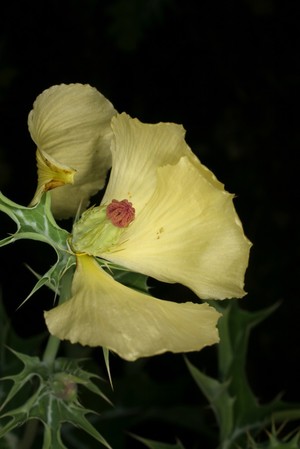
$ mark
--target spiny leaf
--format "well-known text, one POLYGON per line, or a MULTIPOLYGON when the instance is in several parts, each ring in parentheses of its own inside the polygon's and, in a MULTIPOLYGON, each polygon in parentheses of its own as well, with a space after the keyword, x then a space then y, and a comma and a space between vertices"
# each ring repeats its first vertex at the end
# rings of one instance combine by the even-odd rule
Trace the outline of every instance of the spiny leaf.
POLYGON ((13 242, 17 240, 26 238, 43 241, 58 249, 67 249, 66 243, 68 236, 68 232, 59 227, 56 223, 51 212, 51 199, 49 194, 45 194, 37 205, 33 207, 25 207, 16 203, 15 203, 7 198, 0 192, 0 209, 8 215, 17 225, 17 231, 12 235, 0 241, 0 246, 13 242))
POLYGON ((219 373, 222 379, 227 379, 232 373, 232 365, 235 364, 237 369, 243 372, 246 364, 249 337, 251 329, 267 318, 269 316, 278 308, 279 304, 275 304, 268 308, 255 312, 250 312, 240 308, 237 301, 229 301, 220 305, 218 302, 213 303, 222 314, 222 318, 220 319, 218 324, 220 336, 220 341, 218 349, 219 373))
POLYGON ((220 439, 223 440, 226 436, 231 434, 234 428, 234 411, 233 407, 235 399, 230 396, 228 389, 229 381, 222 383, 215 379, 203 373, 194 366, 186 359, 187 366, 192 376, 201 390, 208 400, 213 410, 220 428, 220 439))
POLYGON ((2 415, 2 417, 11 417, 10 421, 0 430, 0 439, 7 433, 12 431, 15 428, 23 424, 30 419, 38 419, 44 424, 45 430, 44 449, 51 449, 56 448, 58 449, 65 448, 61 440, 60 432, 62 423, 68 422, 77 427, 82 429, 107 448, 112 449, 102 436, 90 423, 86 418, 85 415, 93 412, 82 407, 79 403, 73 402, 69 403, 54 396, 49 391, 48 387, 44 385, 40 385, 39 389, 35 393, 26 403, 19 407, 2 415))
POLYGON ((8 215, 17 225, 17 231, 13 234, 1 240, 0 241, 0 247, 14 242, 21 239, 30 239, 40 241, 49 244, 55 250, 57 257, 56 263, 44 274, 39 276, 39 280, 31 292, 27 297, 25 301, 29 298, 39 289, 44 285, 50 286, 56 293, 60 293, 58 291, 61 278, 68 269, 75 264, 75 256, 69 251, 68 242, 69 233, 57 225, 51 213, 51 198, 49 193, 44 194, 40 202, 35 207, 25 207, 17 204, 7 198, 0 192, 0 209, 8 215))
POLYGON ((2 418, 10 417, 11 419, 1 428, 0 433, 0 439, 6 434, 12 431, 13 429, 22 425, 27 421, 32 418, 38 418, 30 413, 34 407, 36 403, 39 399, 39 397, 42 392, 43 387, 41 384, 34 394, 21 406, 3 414, 1 417, 2 418))
POLYGON ((223 315, 219 322, 220 343, 218 347, 219 373, 219 379, 214 379, 204 374, 189 362, 187 360, 187 365, 194 379, 208 400, 214 412, 220 428, 221 449, 235 448, 242 440, 245 444, 247 434, 252 430, 260 430, 274 420, 278 421, 280 417, 292 420, 299 416, 300 410, 299 404, 292 404, 286 403, 277 398, 268 404, 259 405, 257 400, 248 383, 245 367, 250 330, 273 312, 277 306, 257 312, 248 312, 240 309, 237 302, 229 302, 226 308, 218 305, 218 309, 222 311, 223 315))
POLYGON ((31 410, 31 415, 43 422, 46 432, 46 437, 44 441, 43 449, 52 449, 57 447, 57 449, 65 448, 61 440, 61 427, 64 422, 70 423, 74 426, 83 430, 108 449, 112 448, 103 437, 85 417, 89 413, 94 413, 93 411, 85 409, 76 401, 69 403, 48 394, 40 394, 39 400, 31 410), (43 416, 41 416, 41 411, 43 411, 43 416))
POLYGON ((67 449, 62 441, 60 432, 63 423, 70 423, 74 426, 82 429, 105 447, 111 449, 109 444, 87 419, 86 415, 94 412, 81 405, 77 397, 77 386, 83 386, 108 401, 106 397, 93 382, 93 378, 99 378, 98 376, 83 369, 80 365, 80 361, 60 358, 56 360, 54 364, 47 364, 36 357, 32 357, 12 351, 23 363, 24 367, 19 374, 8 376, 4 379, 13 380, 13 385, 9 394, 3 405, 7 405, 26 383, 36 376, 38 382, 34 393, 21 405, 1 415, 1 419, 10 418, 0 430, 0 438, 2 438, 17 427, 32 419, 36 419, 42 422, 45 429, 43 449, 67 449))
POLYGON ((9 380, 13 382, 13 386, 12 387, 0 408, 1 411, 24 386, 27 383, 35 376, 39 376, 43 375, 46 368, 41 364, 39 358, 26 355, 10 349, 11 352, 23 363, 24 367, 21 372, 17 374, 4 377, 0 380, 9 380))
MULTIPOLYGON (((267 441, 264 437, 264 435, 260 436, 260 442, 256 442, 254 438, 250 435, 248 435, 247 447, 246 449, 299 449, 300 445, 299 446, 300 438, 300 431, 297 429, 293 431, 288 433, 287 435, 281 436, 280 435, 284 429, 285 425, 283 424, 278 430, 273 423, 271 431, 264 431, 266 437, 267 435, 267 441), (265 440, 262 442, 261 440, 265 440)), ((244 449, 240 447, 237 449, 244 449)))
POLYGON ((44 425, 44 433, 43 444, 42 449, 68 449, 63 443, 61 439, 61 430, 59 426, 56 430, 46 425, 44 425))

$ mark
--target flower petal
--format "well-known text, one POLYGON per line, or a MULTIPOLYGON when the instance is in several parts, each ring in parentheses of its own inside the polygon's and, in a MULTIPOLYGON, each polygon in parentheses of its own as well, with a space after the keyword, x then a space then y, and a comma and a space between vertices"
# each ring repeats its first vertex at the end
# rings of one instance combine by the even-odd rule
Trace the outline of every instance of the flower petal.
POLYGON ((45 313, 45 317, 50 333, 61 339, 67 339, 74 343, 92 346, 103 346, 115 352, 125 359, 131 361, 135 360, 140 357, 150 356, 168 351, 177 352, 186 352, 200 350, 205 346, 214 344, 219 340, 216 325, 220 314, 213 308, 205 304, 194 304, 190 302, 182 304, 156 299, 126 287, 113 280, 113 278, 101 269, 95 259, 89 256, 80 256, 77 261, 78 265, 74 277, 72 288, 72 299, 45 313))
POLYGON ((193 161, 198 161, 184 140, 185 131, 182 126, 172 123, 144 124, 137 119, 133 119, 124 113, 115 116, 112 120, 112 127, 114 134, 114 139, 112 143, 112 169, 109 182, 101 204, 109 204, 114 198, 121 200, 125 198, 132 202, 135 209, 138 212, 151 196, 156 186, 157 172, 158 167, 168 164, 176 164, 181 157, 185 155, 193 161))
POLYGON ((157 186, 151 198, 128 228, 124 230, 120 242, 108 252, 98 255, 131 270, 142 273, 165 282, 178 282, 190 288, 202 299, 221 299, 233 297, 242 297, 245 293, 243 289, 245 272, 248 262, 250 243, 244 235, 242 227, 233 205, 233 196, 209 180, 209 176, 200 170, 186 157, 182 157, 176 165, 162 167, 157 170, 157 186))
MULTIPOLYGON (((35 100, 33 108, 28 117, 28 125, 31 136, 38 148, 38 152, 49 158, 58 171, 62 165, 76 172, 73 185, 67 185, 52 191, 52 209, 57 218, 65 218, 75 215, 80 206, 82 211, 87 206, 89 198, 104 186, 106 174, 111 164, 110 146, 112 135, 110 124, 111 118, 116 112, 111 103, 94 88, 88 85, 76 84, 65 85, 61 84, 47 89, 35 100)), ((38 202, 41 194, 45 190, 41 173, 42 168, 38 162, 38 185, 37 192, 31 204, 38 202)))
POLYGON ((41 150, 37 149, 36 155, 38 170, 38 186, 34 196, 29 206, 33 206, 37 204, 40 200, 43 193, 58 187, 64 186, 67 184, 73 184, 76 171, 67 166, 60 164, 52 158, 48 154, 41 150))

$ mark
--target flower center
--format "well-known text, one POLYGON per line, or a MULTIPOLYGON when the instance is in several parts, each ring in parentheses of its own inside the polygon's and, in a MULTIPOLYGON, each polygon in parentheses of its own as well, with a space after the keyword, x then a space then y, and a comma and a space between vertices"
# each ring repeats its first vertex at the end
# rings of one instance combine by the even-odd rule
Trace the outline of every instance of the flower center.
POLYGON ((84 212, 79 220, 74 224, 70 241, 71 246, 74 252, 79 253, 84 253, 96 256, 101 256, 101 253, 109 251, 118 243, 125 229, 135 218, 135 210, 130 202, 126 199, 119 201, 114 199, 108 206, 104 205, 91 208, 84 212))
POLYGON ((125 199, 120 201, 113 199, 111 203, 107 206, 106 211, 106 215, 110 220, 114 226, 121 228, 125 228, 134 220, 135 216, 135 210, 132 205, 132 203, 125 199))

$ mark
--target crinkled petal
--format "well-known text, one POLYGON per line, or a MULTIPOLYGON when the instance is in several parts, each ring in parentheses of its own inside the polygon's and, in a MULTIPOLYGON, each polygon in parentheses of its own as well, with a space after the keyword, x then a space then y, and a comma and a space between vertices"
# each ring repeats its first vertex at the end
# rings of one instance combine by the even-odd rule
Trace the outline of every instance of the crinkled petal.
POLYGON ((99 267, 95 259, 89 256, 80 256, 77 261, 78 265, 73 280, 71 299, 59 306, 45 313, 46 323, 51 334, 61 339, 66 339, 74 343, 92 346, 103 346, 115 352, 125 359, 131 361, 141 357, 150 356, 168 351, 177 352, 186 352, 200 350, 205 346, 215 344, 219 339, 216 325, 220 316, 218 312, 207 304, 196 304, 189 302, 181 304, 160 300, 121 285, 99 267))
POLYGON ((198 160, 184 140, 185 132, 184 128, 180 125, 172 123, 144 124, 137 119, 133 119, 124 113, 115 116, 112 120, 112 127, 114 134, 114 138, 112 142, 112 169, 109 182, 104 196, 102 202, 104 204, 109 204, 115 198, 119 200, 126 198, 133 203, 137 212, 141 209, 151 196, 156 186, 157 174, 157 168, 167 164, 176 164, 182 156, 187 156, 194 164, 200 164, 200 169, 203 170, 204 176, 213 177, 216 183, 221 185, 216 179, 198 160))
MULTIPOLYGON (((248 262, 250 243, 246 238, 233 204, 233 196, 212 182, 186 157, 182 157, 176 165, 168 165, 157 170, 157 186, 152 196, 122 235, 120 242, 108 252, 102 253, 100 256, 134 271, 146 274, 164 282, 177 282, 187 286, 203 299, 221 299, 235 297, 242 297, 245 293, 243 289, 245 272, 248 262)), ((140 186, 140 195, 146 194, 147 184, 140 186)))
MULTIPOLYGON (((63 166, 75 171, 74 183, 65 185, 52 191, 52 209, 56 217, 63 218, 76 215, 79 208, 85 209, 88 204, 89 198, 104 186, 106 174, 111 165, 111 159, 110 146, 112 135, 110 124, 111 118, 116 112, 111 103, 94 88, 88 85, 76 84, 65 85, 61 84, 47 89, 35 100, 33 108, 28 117, 28 125, 31 136, 38 148, 38 152, 51 160, 58 171, 63 166)), ((45 188, 40 165, 38 160, 38 183, 37 192, 32 203, 38 201, 45 188)))

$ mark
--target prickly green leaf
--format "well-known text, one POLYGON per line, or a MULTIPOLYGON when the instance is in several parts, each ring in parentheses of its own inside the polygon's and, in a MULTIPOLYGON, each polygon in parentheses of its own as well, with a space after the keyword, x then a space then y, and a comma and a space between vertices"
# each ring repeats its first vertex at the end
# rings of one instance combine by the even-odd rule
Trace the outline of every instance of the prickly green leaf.
POLYGON ((7 198, 0 192, 0 209, 8 215, 17 225, 17 231, 10 236, 0 241, 1 246, 11 243, 19 239, 30 239, 39 240, 49 244, 57 249, 59 248, 66 249, 66 241, 68 237, 68 233, 57 225, 52 215, 50 207, 50 195, 45 194, 37 205, 33 207, 26 207, 13 202, 7 198))
POLYGON ((228 389, 229 381, 223 383, 203 373, 194 366, 186 359, 186 362, 189 370, 196 383, 208 400, 210 405, 213 410, 220 429, 220 438, 223 442, 226 436, 231 434, 234 428, 234 405, 235 399, 230 396, 228 389))
POLYGON ((22 362, 24 366, 21 372, 15 375, 7 376, 0 379, 3 381, 8 380, 13 382, 13 385, 9 392, 4 401, 0 406, 0 410, 2 410, 28 382, 35 376, 41 376, 45 375, 46 368, 40 362, 39 358, 26 355, 10 349, 13 354, 22 362))
POLYGON ((77 388, 82 386, 103 398, 107 399, 98 387, 93 384, 93 378, 98 378, 95 374, 85 371, 77 360, 57 359, 54 364, 41 361, 36 357, 32 357, 14 352, 14 353, 24 366, 21 373, 4 378, 12 381, 13 385, 3 406, 7 407, 11 400, 15 397, 22 387, 36 377, 35 390, 27 400, 19 406, 2 414, 1 418, 6 420, 5 424, 0 428, 0 439, 4 438, 17 427, 32 419, 39 420, 45 427, 43 449, 66 449, 61 438, 61 427, 65 422, 83 430, 104 446, 110 449, 109 444, 87 419, 86 415, 93 412, 80 404, 77 397, 77 388))
POLYGON ((82 429, 103 445, 110 449, 110 445, 106 441, 101 435, 90 423, 86 418, 85 415, 93 412, 84 408, 76 401, 70 403, 54 396, 46 385, 41 384, 39 388, 33 396, 24 404, 20 407, 6 413, 1 416, 12 418, 0 431, 0 439, 7 433, 31 419, 38 419, 43 423, 45 430, 43 449, 66 449, 61 440, 61 427, 64 422, 68 422, 78 428, 82 429))
MULTIPOLYGON (((263 443, 260 435, 260 443, 256 442, 255 439, 248 435, 248 443, 246 449, 299 449, 300 445, 300 433, 298 429, 289 433, 285 435, 280 435, 285 431, 284 426, 280 426, 278 431, 273 423, 271 430, 265 432, 265 437, 263 443)), ((240 447, 236 449, 245 449, 240 447)))
POLYGON ((60 427, 56 429, 52 429, 48 426, 45 425, 44 427, 43 444, 42 449, 68 449, 63 443, 61 437, 61 429, 60 427))
POLYGON ((226 380, 230 380, 228 387, 228 393, 235 399, 234 406, 235 428, 242 429, 248 426, 253 427, 257 427, 262 426, 269 422, 276 412, 288 411, 289 413, 298 409, 299 411, 299 404, 292 405, 277 399, 268 404, 263 405, 259 405, 254 393, 251 389, 248 382, 246 371, 246 362, 249 339, 251 329, 269 316, 278 306, 278 304, 266 309, 255 312, 250 312, 243 310, 239 307, 237 302, 229 302, 228 306, 223 312, 223 317, 219 320, 220 343, 218 348, 220 372, 219 370, 219 377, 226 382, 226 380))
POLYGON ((1 415, 1 419, 9 417, 12 418, 1 428, 0 433, 0 440, 6 434, 7 434, 17 427, 24 424, 27 421, 32 418, 36 418, 37 417, 31 414, 31 410, 35 405, 39 398, 39 395, 42 394, 42 385, 36 391, 22 406, 15 408, 15 409, 1 415))
POLYGON ((269 316, 278 308, 278 303, 266 309, 255 312, 249 312, 240 308, 237 302, 229 301, 225 308, 219 305, 218 304, 218 309, 223 315, 218 324, 220 336, 220 343, 218 347, 219 375, 223 379, 227 379, 232 376, 232 369, 234 368, 238 374, 244 373, 246 363, 249 338, 251 329, 267 318, 269 316))
POLYGON ((45 395, 41 395, 41 399, 31 411, 32 415, 40 415, 40 411, 44 409, 43 418, 37 417, 43 422, 45 429, 45 435, 43 449, 51 449, 55 448, 60 449, 65 447, 62 442, 61 437, 61 427, 64 422, 68 422, 74 426, 83 430, 104 446, 110 449, 110 445, 106 441, 101 435, 86 418, 86 415, 93 412, 82 407, 79 403, 73 402, 69 403, 60 399, 45 395))
POLYGON ((218 348, 219 375, 217 380, 202 373, 188 361, 188 367, 194 379, 208 400, 215 414, 216 419, 219 425, 220 439, 221 443, 220 448, 225 449, 237 448, 239 444, 244 448, 246 444, 246 438, 250 431, 259 431, 272 422, 283 420, 291 420, 299 418, 300 410, 299 404, 292 404, 286 403, 277 398, 268 404, 259 405, 257 400, 249 385, 245 368, 250 331, 256 325, 271 314, 277 306, 254 313, 240 309, 237 302, 230 301, 226 306, 216 306, 223 315, 219 322, 220 341, 218 348))
POLYGON ((40 288, 44 285, 47 285, 54 289, 57 293, 62 275, 75 263, 75 257, 70 252, 68 246, 68 241, 69 233, 57 225, 51 213, 51 199, 48 193, 44 194, 40 202, 35 207, 25 207, 17 204, 7 198, 0 192, 0 210, 7 214, 17 225, 17 231, 4 239, 0 240, 0 247, 7 245, 21 239, 30 239, 40 241, 48 244, 53 247, 57 255, 57 262, 45 274, 40 276, 39 280, 27 299, 40 288))

